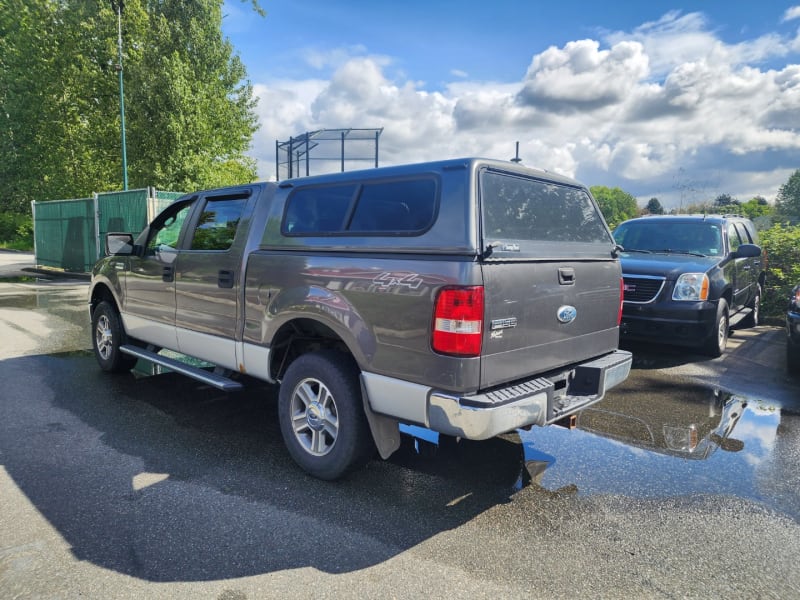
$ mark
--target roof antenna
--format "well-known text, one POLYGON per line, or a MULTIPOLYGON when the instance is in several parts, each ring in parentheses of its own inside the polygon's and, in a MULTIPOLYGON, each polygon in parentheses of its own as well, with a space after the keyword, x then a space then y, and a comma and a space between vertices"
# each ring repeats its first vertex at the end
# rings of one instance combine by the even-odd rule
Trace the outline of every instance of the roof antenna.
POLYGON ((511 158, 511 162, 515 163, 519 163, 521 162, 521 158, 519 156, 519 141, 517 141, 516 144, 516 153, 515 158, 511 158))

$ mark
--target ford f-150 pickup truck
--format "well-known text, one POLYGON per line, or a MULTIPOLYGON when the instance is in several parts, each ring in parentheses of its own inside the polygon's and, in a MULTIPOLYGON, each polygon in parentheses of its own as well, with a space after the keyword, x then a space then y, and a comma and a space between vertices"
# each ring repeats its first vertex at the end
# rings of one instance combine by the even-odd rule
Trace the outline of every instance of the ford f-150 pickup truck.
POLYGON ((278 385, 279 424, 290 455, 308 474, 334 480, 366 462, 376 451, 385 459, 400 446, 400 424, 421 426, 449 436, 480 440, 519 428, 561 422, 602 399, 606 391, 627 379, 632 355, 618 349, 623 281, 615 242, 588 189, 572 179, 506 162, 468 158, 258 183, 189 194, 172 203, 140 235, 112 233, 106 237, 107 254, 93 268, 89 299, 94 352, 102 370, 128 372, 138 359, 149 360, 227 391, 240 388, 244 374, 278 385), (214 366, 199 369, 175 358, 176 352, 214 366))

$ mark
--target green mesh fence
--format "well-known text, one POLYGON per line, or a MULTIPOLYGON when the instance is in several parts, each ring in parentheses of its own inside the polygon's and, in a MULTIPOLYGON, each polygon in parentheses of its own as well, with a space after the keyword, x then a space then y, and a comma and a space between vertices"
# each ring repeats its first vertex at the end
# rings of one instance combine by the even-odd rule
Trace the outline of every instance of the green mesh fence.
POLYGON ((105 255, 105 235, 110 232, 129 232, 137 234, 143 230, 148 222, 147 204, 149 197, 149 191, 145 189, 96 194, 97 200, 100 256, 105 255))
POLYGON ((94 210, 94 199, 86 199, 34 202, 34 234, 37 264, 61 268, 68 271, 84 272, 90 270, 96 259, 96 248, 94 210))
POLYGON ((158 200, 162 200, 171 202, 180 198, 185 195, 185 192, 174 192, 159 190, 155 190, 155 198, 158 200))
POLYGON ((157 191, 150 188, 144 189, 102 193, 96 194, 96 198, 33 202, 35 251, 37 264, 78 272, 89 272, 95 261, 105 253, 105 235, 110 232, 128 232, 138 235, 152 218, 184 193, 157 191))

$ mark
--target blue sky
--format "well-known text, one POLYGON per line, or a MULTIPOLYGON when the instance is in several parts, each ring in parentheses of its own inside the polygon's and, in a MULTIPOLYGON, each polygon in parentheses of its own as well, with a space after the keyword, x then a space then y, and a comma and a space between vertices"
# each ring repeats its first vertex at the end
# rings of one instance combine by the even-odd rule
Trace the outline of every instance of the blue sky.
POLYGON ((723 192, 745 201, 757 194, 773 199, 780 185, 800 166, 800 2, 715 0, 678 3, 658 0, 622 2, 442 1, 260 0, 268 15, 259 18, 245 1, 226 0, 222 29, 244 62, 259 101, 260 126, 251 150, 263 179, 275 177, 275 141, 322 128, 381 127, 380 164, 386 165, 471 155, 510 159, 519 140, 522 162, 575 177, 588 185, 617 186, 637 196, 642 204, 655 195, 667 206, 712 199, 723 192))

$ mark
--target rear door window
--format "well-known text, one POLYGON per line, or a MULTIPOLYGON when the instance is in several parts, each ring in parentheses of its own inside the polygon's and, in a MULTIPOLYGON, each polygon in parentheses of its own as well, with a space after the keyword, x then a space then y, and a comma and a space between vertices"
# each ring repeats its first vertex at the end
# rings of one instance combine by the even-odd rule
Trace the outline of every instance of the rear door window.
POLYGON ((233 243, 240 219, 246 203, 247 197, 239 197, 237 198, 210 198, 204 206, 194 231, 191 246, 191 250, 228 250, 233 243))

